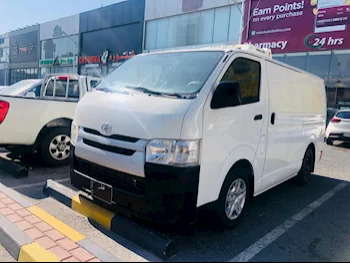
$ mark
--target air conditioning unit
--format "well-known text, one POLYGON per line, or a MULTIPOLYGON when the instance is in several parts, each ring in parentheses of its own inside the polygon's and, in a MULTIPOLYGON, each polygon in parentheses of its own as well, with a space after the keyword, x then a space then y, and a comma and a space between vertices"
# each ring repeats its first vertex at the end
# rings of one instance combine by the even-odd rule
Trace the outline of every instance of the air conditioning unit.
POLYGON ((261 48, 254 46, 256 45, 248 44, 244 44, 240 45, 235 45, 234 47, 235 49, 239 49, 254 53, 259 53, 257 54, 263 55, 267 57, 272 58, 272 53, 271 49, 265 48, 261 48))

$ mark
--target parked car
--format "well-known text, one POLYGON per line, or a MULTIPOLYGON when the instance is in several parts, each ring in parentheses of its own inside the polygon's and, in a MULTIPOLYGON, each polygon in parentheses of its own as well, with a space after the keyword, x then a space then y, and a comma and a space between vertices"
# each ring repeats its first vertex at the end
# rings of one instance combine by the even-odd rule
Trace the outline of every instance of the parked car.
POLYGON ((326 133, 326 141, 328 145, 333 145, 333 142, 336 141, 346 142, 350 142, 350 110, 339 110, 334 116, 331 120, 327 128, 326 133))
POLYGON ((72 157, 71 181, 73 185, 120 212, 163 223, 195 223, 197 209, 212 206, 220 225, 233 228, 239 222, 250 199, 285 181, 295 177, 300 183, 306 183, 314 169, 316 160, 320 159, 324 136, 326 117, 326 94, 323 80, 315 76, 272 59, 271 51, 248 45, 231 47, 222 47, 143 54, 136 56, 123 64, 101 82, 94 91, 86 95, 78 104, 72 127, 72 157))
POLYGON ((7 88, 9 86, 0 86, 0 91, 3 89, 7 88))
POLYGON ((39 87, 34 90, 34 82, 29 85, 31 89, 22 90, 22 85, 17 88, 9 88, 9 95, 0 94, 0 147, 4 147, 10 151, 22 154, 32 154, 39 152, 48 165, 54 166, 68 164, 70 153, 70 128, 77 103, 88 91, 92 90, 92 85, 100 79, 72 74, 62 74, 58 75, 47 75, 39 87), (21 90, 20 95, 13 90, 21 90))
POLYGON ((34 93, 36 97, 40 97, 40 91, 43 79, 29 79, 27 80, 23 80, 12 85, 5 89, 1 90, 0 91, 0 95, 17 96, 27 96, 28 93, 34 93))

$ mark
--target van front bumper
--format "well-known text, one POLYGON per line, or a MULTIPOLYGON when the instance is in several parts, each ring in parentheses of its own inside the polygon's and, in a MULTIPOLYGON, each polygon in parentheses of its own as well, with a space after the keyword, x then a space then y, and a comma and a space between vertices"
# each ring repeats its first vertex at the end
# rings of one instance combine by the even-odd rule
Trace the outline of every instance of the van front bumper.
POLYGON ((91 195, 91 181, 97 180, 112 186, 113 190, 112 199, 112 204, 105 204, 109 209, 127 216, 134 216, 154 222, 167 224, 178 223, 190 224, 194 223, 196 219, 199 178, 200 167, 176 167, 154 164, 145 164, 145 178, 139 177, 109 169, 76 157, 72 148, 71 179, 72 185, 85 192, 91 195))

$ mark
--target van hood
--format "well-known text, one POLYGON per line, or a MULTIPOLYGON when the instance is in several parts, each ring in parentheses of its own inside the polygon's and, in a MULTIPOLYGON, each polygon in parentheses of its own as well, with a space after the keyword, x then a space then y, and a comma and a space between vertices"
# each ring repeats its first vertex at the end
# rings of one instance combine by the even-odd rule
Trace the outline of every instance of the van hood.
POLYGON ((100 91, 94 91, 86 94, 78 104, 74 120, 79 126, 96 130, 101 132, 102 125, 109 123, 112 127, 111 135, 122 135, 146 140, 155 139, 181 139, 181 131, 184 117, 193 100, 167 98, 155 96, 149 96, 146 94, 133 94, 107 93, 100 91))

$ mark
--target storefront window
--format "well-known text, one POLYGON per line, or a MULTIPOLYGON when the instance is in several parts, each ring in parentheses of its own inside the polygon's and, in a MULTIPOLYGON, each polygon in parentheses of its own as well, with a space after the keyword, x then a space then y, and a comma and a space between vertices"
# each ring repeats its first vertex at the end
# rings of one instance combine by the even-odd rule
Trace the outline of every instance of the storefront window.
POLYGON ((273 59, 277 60, 281 62, 285 62, 285 55, 284 54, 282 55, 275 55, 274 54, 273 59))
POLYGON ((331 52, 325 52, 319 53, 321 52, 317 52, 313 53, 310 53, 308 57, 308 62, 307 71, 318 76, 322 78, 327 78, 329 75, 331 60, 331 52))
POLYGON ((241 6, 233 5, 209 10, 160 19, 149 21, 146 24, 146 30, 145 47, 147 50, 154 49, 170 48, 175 47, 196 45, 231 42, 238 43, 241 29, 241 16, 240 12, 241 6))
POLYGON ((330 72, 331 78, 350 78, 350 51, 334 51, 331 62, 331 68, 330 72))
POLYGON ((79 39, 78 35, 74 35, 69 38, 67 37, 52 39, 46 40, 41 42, 41 59, 52 59, 58 57, 70 57, 77 56, 78 54, 79 39))
POLYGON ((286 63, 297 68, 304 70, 306 69, 306 60, 307 58, 306 53, 302 53, 298 54, 297 53, 293 54, 287 54, 285 62, 286 63))
POLYGON ((14 84, 20 81, 28 79, 37 79, 38 77, 38 69, 36 68, 29 68, 27 69, 14 69, 10 70, 10 85, 14 84))

